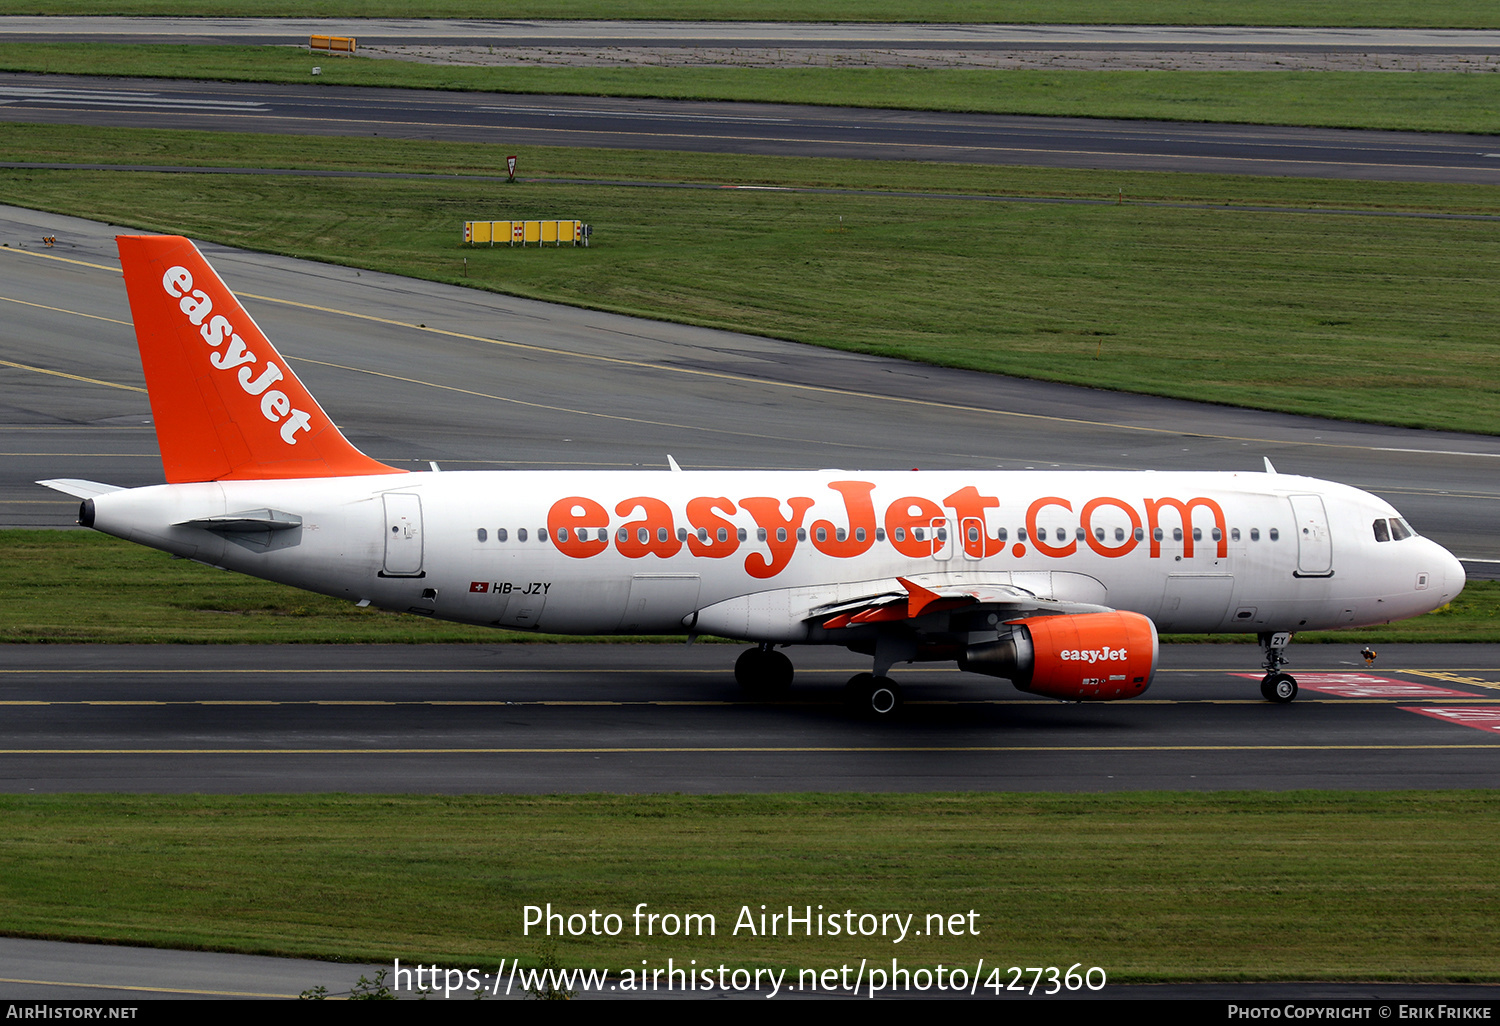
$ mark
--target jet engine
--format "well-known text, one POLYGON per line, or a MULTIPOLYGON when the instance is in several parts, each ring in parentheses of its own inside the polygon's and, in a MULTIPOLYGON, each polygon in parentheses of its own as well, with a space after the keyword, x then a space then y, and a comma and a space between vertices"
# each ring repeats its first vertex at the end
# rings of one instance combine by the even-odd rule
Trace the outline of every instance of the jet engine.
POLYGON ((1145 692, 1153 680, 1158 658, 1158 636, 1152 620, 1133 612, 1114 612, 1032 617, 1006 622, 1009 632, 992 641, 967 646, 957 661, 962 670, 1010 679, 1020 691, 1071 701, 1104 701, 1136 697, 1145 692))

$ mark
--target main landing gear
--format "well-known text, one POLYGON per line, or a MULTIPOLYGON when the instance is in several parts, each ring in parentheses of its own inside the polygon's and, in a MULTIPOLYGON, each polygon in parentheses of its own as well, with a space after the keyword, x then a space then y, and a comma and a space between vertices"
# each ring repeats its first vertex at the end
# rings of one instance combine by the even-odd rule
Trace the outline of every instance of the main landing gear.
MULTIPOLYGON (((794 677, 794 666, 786 655, 774 649, 772 644, 766 643, 746 650, 737 659, 734 672, 737 683, 752 697, 764 699, 782 697, 789 691, 794 677)), ((898 717, 903 702, 901 688, 887 676, 870 673, 860 673, 851 678, 846 685, 844 694, 845 702, 854 713, 874 720, 891 720, 898 717)))
POLYGON ((793 664, 785 654, 775 651, 771 644, 766 643, 742 653, 736 662, 734 672, 737 683, 748 693, 756 697, 773 697, 783 695, 790 689, 794 674, 793 664))
POLYGON ((1266 700, 1281 704, 1289 703, 1297 697, 1298 685, 1294 677, 1280 669, 1286 662, 1284 652, 1291 639, 1290 632, 1278 632, 1273 634, 1260 634, 1258 639, 1265 653, 1263 665, 1267 672, 1260 685, 1261 693, 1266 700))
POLYGON ((898 717, 902 703, 902 694, 899 685, 888 677, 871 673, 860 673, 850 678, 845 687, 845 699, 852 711, 869 718, 879 720, 889 720, 898 717))

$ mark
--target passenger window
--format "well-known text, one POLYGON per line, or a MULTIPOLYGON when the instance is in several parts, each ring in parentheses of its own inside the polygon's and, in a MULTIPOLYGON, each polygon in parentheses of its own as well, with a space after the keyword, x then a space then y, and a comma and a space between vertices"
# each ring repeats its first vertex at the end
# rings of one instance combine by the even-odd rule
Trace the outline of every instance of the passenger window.
POLYGON ((1038 527, 1036 533, 1038 541, 1045 541, 1047 538, 1047 529, 1044 527, 1038 527))
POLYGON ((1076 539, 1081 541, 1086 539, 1086 533, 1080 525, 1075 531, 1076 539))
POLYGON ((1250 537, 1251 541, 1259 541, 1260 537, 1260 533, 1258 528, 1252 528, 1250 532, 1250 537))
POLYGON ((477 530, 477 538, 478 542, 485 542, 487 539, 487 531, 484 527, 477 530))
POLYGON ((664 526, 657 529, 657 541, 663 543, 669 540, 668 530, 664 526))
POLYGON ((1008 533, 1006 527, 999 527, 997 534, 997 539, 1002 542, 1006 542, 1008 533))
POLYGON ((1017 534, 1018 540, 1023 542, 1027 540, 1027 529, 1023 527, 1018 529, 1017 534))
POLYGON ((797 528, 797 539, 799 542, 806 541, 806 532, 805 528, 797 528))
POLYGON ((568 530, 565 528, 559 528, 557 532, 557 538, 559 542, 566 542, 568 538, 568 530))
POLYGON ((1214 541, 1219 541, 1223 539, 1222 531, 1218 528, 1214 528, 1212 531, 1211 536, 1214 541))
POLYGON ((1192 531, 1192 536, 1194 541, 1202 541, 1202 533, 1201 528, 1194 528, 1192 531))
POLYGON ((970 526, 967 530, 967 540, 971 543, 977 543, 980 538, 980 530, 975 526, 970 526))
MULTIPOLYGON (((766 542, 768 537, 766 528, 757 528, 757 538, 759 542, 766 542)), ((783 532, 781 540, 784 540, 784 532, 783 532)))
POLYGON ((885 542, 885 529, 882 527, 876 529, 876 541, 881 542, 885 542))
POLYGON ((1231 540, 1238 543, 1241 539, 1241 534, 1240 529, 1236 528, 1231 529, 1231 540))
MULTIPOLYGON (((1104 541, 1106 537, 1105 529, 1101 527, 1096 527, 1094 532, 1095 536, 1098 541, 1104 541)), ((1117 541, 1118 539, 1119 529, 1117 529, 1117 541)))
POLYGON ((1134 537, 1136 541, 1140 541, 1144 540, 1145 536, 1144 528, 1140 527, 1134 528, 1134 537))
POLYGON ((777 528, 777 541, 783 543, 787 541, 787 532, 785 528, 777 528))
MULTIPOLYGON (((1117 542, 1122 542, 1126 536, 1124 529, 1117 527, 1114 533, 1114 540, 1117 542)), ((1103 540, 1101 535, 1101 540, 1103 540)))
POLYGON ((700 542, 707 542, 708 538, 708 532, 706 528, 702 528, 700 527, 697 532, 697 535, 700 542))
POLYGON ((837 541, 842 542, 846 540, 847 534, 845 530, 841 528, 835 530, 835 537, 837 541))
POLYGON ((902 527, 896 527, 893 532, 894 540, 898 542, 905 542, 905 529, 902 527))
POLYGON ((540 542, 545 542, 549 540, 549 533, 546 528, 542 528, 537 531, 537 540, 540 542))
POLYGON ((717 531, 717 542, 724 543, 728 541, 728 530, 725 528, 719 528, 717 531))
POLYGON ((508 541, 508 534, 507 529, 503 528, 496 529, 496 540, 501 543, 508 541))
POLYGON ((680 526, 677 530, 678 541, 686 541, 687 537, 687 529, 680 526))
POLYGON ((855 529, 855 541, 861 543, 865 542, 867 535, 866 530, 862 527, 855 529))
POLYGON ((1386 519, 1376 519, 1373 523, 1374 538, 1378 542, 1387 542, 1391 540, 1389 531, 1386 519))
POLYGON ((1268 533, 1269 538, 1272 542, 1279 540, 1279 532, 1277 528, 1271 528, 1268 533))
POLYGON ((517 538, 518 542, 525 542, 527 539, 527 530, 523 528, 517 530, 517 538))
POLYGON ((818 528, 816 531, 816 540, 820 542, 827 542, 827 533, 825 528, 818 528))
POLYGON ((644 527, 640 527, 637 531, 637 536, 638 544, 647 544, 650 539, 650 533, 648 528, 644 527))
POLYGON ((620 543, 625 543, 628 539, 628 530, 622 526, 617 533, 617 541, 620 543))

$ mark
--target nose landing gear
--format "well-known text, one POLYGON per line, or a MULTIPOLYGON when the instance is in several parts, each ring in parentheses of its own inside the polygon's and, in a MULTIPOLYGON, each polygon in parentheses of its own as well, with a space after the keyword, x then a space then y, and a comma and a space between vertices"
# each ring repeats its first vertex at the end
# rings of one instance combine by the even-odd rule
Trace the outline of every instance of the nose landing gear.
POLYGON ((1270 701, 1283 704, 1294 700, 1298 692, 1298 686, 1294 677, 1285 673, 1271 673, 1263 678, 1260 688, 1263 697, 1270 701))
POLYGON ((1280 669, 1286 662, 1284 652, 1291 640, 1291 632, 1279 632, 1271 634, 1262 634, 1257 637, 1265 654, 1263 667, 1267 672, 1260 685, 1261 693, 1266 700, 1280 704, 1288 703, 1294 700, 1298 692, 1298 684, 1294 677, 1280 669))

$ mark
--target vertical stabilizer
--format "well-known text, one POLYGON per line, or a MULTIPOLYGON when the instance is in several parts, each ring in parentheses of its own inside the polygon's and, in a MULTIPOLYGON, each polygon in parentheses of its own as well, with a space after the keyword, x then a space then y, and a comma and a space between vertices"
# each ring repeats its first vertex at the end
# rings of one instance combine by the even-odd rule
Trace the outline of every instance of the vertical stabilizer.
POLYGON ((367 457, 346 440, 190 240, 175 236, 118 236, 117 240, 167 482, 179 483, 221 480, 331 477, 404 472, 367 457))

